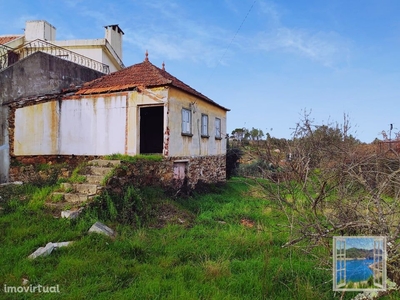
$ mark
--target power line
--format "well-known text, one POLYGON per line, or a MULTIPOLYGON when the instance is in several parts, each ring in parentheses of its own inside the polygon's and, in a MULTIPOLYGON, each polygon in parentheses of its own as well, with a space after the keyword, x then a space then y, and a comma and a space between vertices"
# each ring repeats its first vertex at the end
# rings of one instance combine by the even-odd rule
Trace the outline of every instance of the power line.
POLYGON ((216 69, 222 61, 225 56, 227 52, 230 48, 233 42, 241 29, 243 25, 247 19, 255 4, 257 0, 254 0, 252 4, 244 18, 241 23, 234 35, 227 47, 225 49, 219 61, 218 60, 218 64, 213 70, 213 71, 208 79, 207 83, 208 83, 215 72, 216 69))

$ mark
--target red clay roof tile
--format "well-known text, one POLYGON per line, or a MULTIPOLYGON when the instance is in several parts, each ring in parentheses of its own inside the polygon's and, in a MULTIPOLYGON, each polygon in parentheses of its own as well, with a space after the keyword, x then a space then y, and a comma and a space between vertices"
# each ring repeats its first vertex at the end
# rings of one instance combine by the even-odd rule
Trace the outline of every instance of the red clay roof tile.
POLYGON ((5 44, 20 37, 21 36, 0 36, 0 44, 5 44))
POLYGON ((228 111, 229 109, 225 108, 189 86, 170 74, 164 70, 157 67, 147 60, 143 62, 134 65, 86 83, 75 93, 79 95, 113 92, 143 87, 147 88, 163 86, 172 86, 202 99, 228 111))

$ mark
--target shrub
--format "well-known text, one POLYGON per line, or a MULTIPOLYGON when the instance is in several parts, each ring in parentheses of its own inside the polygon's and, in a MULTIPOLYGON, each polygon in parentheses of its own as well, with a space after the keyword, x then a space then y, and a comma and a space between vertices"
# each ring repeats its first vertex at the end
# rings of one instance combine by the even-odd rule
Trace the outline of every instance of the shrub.
POLYGON ((239 166, 239 161, 240 159, 243 155, 243 151, 239 148, 234 148, 228 147, 226 157, 226 176, 228 179, 232 177, 233 176, 237 175, 237 171, 239 166))

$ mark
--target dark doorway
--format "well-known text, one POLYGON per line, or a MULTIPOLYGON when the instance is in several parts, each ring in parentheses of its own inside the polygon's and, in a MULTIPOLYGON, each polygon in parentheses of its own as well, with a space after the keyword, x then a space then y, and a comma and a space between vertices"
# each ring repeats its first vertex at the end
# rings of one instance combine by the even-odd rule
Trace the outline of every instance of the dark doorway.
POLYGON ((155 107, 146 107, 140 108, 140 153, 163 153, 163 126, 164 122, 163 117, 164 115, 163 110, 163 106, 159 106, 155 107))

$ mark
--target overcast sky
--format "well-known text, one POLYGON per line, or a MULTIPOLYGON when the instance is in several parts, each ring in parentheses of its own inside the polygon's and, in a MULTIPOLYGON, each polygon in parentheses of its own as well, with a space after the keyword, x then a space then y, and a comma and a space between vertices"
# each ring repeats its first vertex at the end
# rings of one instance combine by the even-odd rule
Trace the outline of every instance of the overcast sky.
POLYGON ((104 25, 118 24, 124 32, 123 59, 126 66, 142 62, 147 48, 152 63, 160 67, 164 60, 168 72, 220 104, 231 109, 228 115, 228 133, 237 128, 258 128, 278 138, 290 138, 294 128, 304 111, 311 111, 311 116, 317 123, 342 122, 344 114, 349 115, 353 135, 364 142, 372 142, 384 130, 388 131, 392 122, 395 131, 400 131, 400 1, 394 0, 291 0, 272 1, 260 0, 124 0, 114 1, 92 0, 16 0, 10 1, 0 0, 0 35, 11 34, 22 34, 27 20, 46 20, 57 28, 57 40, 104 38, 104 25))

